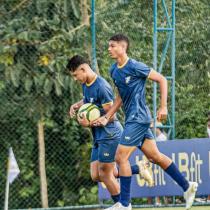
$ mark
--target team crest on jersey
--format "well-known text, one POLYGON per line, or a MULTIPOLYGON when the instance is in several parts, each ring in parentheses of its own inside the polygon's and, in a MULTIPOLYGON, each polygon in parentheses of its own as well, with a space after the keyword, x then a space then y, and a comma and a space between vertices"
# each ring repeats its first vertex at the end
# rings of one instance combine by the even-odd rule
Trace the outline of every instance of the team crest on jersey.
POLYGON ((128 84, 130 82, 131 78, 131 76, 127 76, 129 77, 125 77, 125 83, 128 84))
POLYGON ((90 103, 93 103, 94 99, 95 98, 90 98, 90 103))
POLYGON ((130 140, 130 136, 125 136, 125 140, 130 140))

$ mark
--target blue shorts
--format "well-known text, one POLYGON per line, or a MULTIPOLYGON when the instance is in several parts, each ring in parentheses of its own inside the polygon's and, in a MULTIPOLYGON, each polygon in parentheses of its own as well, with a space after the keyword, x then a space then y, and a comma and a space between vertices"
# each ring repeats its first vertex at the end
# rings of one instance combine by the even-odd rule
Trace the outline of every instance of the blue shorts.
POLYGON ((142 146, 145 139, 154 139, 153 133, 152 132, 150 128, 150 124, 142 124, 135 122, 130 122, 126 123, 126 124, 120 140, 119 144, 127 146, 135 146, 139 148, 142 146))
POLYGON ((110 140, 98 141, 94 143, 91 154, 91 162, 98 160, 99 162, 110 163, 115 161, 115 155, 117 147, 119 143, 119 139, 115 140, 110 140))

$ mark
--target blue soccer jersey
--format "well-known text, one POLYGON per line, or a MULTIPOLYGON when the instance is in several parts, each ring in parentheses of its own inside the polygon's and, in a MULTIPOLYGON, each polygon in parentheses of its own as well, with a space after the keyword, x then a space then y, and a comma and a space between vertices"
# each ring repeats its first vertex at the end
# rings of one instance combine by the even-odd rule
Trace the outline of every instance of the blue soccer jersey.
POLYGON ((133 59, 128 59, 127 63, 124 65, 120 67, 116 64, 118 63, 113 64, 110 70, 110 73, 113 80, 118 89, 120 95, 122 99, 124 112, 125 112, 125 123, 130 122, 146 123, 150 123, 151 119, 151 115, 149 110, 147 106, 146 107, 145 93, 145 89, 146 79, 149 75, 151 68, 150 68, 144 64, 133 59))
MULTIPOLYGON (((97 76, 97 78, 90 84, 84 84, 82 85, 83 93, 83 99, 84 103, 92 103, 99 107, 101 114, 101 116, 105 114, 105 112, 103 108, 103 105, 110 103, 112 103, 114 99, 114 96, 113 91, 110 85, 106 80, 99 76, 97 76)), ((119 121, 115 119, 115 121, 109 123, 104 127, 92 127, 92 134, 95 142, 96 141, 111 139, 119 139, 122 133, 122 127, 119 121)))

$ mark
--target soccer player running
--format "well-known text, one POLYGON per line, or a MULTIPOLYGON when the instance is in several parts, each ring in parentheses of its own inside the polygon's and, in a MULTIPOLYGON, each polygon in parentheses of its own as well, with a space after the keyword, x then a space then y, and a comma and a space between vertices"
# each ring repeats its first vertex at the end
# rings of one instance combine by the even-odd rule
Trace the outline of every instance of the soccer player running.
MULTIPOLYGON (((120 195, 120 189, 119 184, 116 178, 119 175, 115 165, 115 161, 114 159, 119 140, 122 134, 122 127, 120 123, 113 114, 109 122, 105 127, 92 127, 93 142, 93 146, 91 156, 91 162, 90 166, 91 176, 92 180, 97 182, 99 181, 104 182, 107 188, 110 193, 112 198, 115 203, 119 201, 120 195)), ((104 115, 111 107, 113 103, 114 97, 112 89, 108 82, 103 78, 97 75, 91 68, 87 60, 80 56, 77 55, 68 60, 67 69, 70 73, 73 78, 78 81, 82 84, 83 95, 83 99, 76 103, 71 106, 69 113, 71 117, 75 116, 76 112, 82 105, 86 103, 90 103, 94 104, 100 108, 101 115, 104 115)), ((132 174, 140 174, 151 186, 153 181, 151 176, 149 173, 147 166, 144 161, 140 161, 131 168, 132 174)), ((83 116, 81 119, 78 115, 77 119, 80 124, 85 127, 90 126, 90 122, 83 116)))
POLYGON ((131 174, 129 159, 130 155, 133 153, 137 146, 141 145, 141 150, 151 162, 159 165, 172 179, 176 181, 179 186, 183 189, 186 202, 186 209, 190 209, 193 203, 198 184, 195 182, 188 182, 175 165, 170 158, 160 152, 157 147, 151 132, 150 127, 151 118, 150 113, 145 101, 145 84, 147 78, 151 80, 159 83, 161 96, 160 107, 157 113, 157 117, 158 121, 165 120, 167 116, 167 81, 165 77, 143 63, 135 60, 128 57, 127 52, 129 45, 129 41, 128 37, 122 34, 118 34, 111 37, 109 41, 108 51, 111 57, 116 60, 116 63, 111 66, 110 73, 113 80, 118 89, 119 94, 116 98, 113 105, 105 115, 93 122, 93 126, 106 126, 112 117, 122 104, 125 115, 125 127, 117 149, 115 158, 116 162, 119 166, 120 186, 121 191, 120 196, 120 201, 110 208, 108 209, 117 210, 128 210, 132 209, 130 202, 130 196, 131 174))

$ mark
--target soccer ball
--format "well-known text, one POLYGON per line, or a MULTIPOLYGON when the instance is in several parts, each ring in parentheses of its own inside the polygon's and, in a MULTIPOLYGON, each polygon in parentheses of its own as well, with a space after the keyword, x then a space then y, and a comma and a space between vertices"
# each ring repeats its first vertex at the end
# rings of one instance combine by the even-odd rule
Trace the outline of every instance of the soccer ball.
POLYGON ((89 122, 90 122, 95 120, 99 118, 100 116, 100 112, 99 108, 95 105, 91 103, 87 103, 83 105, 82 105, 78 111, 77 116, 78 114, 78 117, 82 118, 84 115, 89 122))

